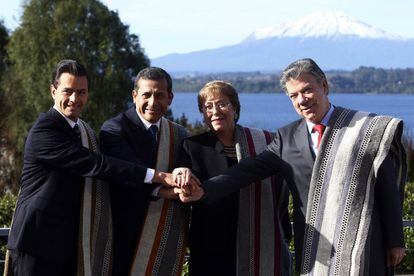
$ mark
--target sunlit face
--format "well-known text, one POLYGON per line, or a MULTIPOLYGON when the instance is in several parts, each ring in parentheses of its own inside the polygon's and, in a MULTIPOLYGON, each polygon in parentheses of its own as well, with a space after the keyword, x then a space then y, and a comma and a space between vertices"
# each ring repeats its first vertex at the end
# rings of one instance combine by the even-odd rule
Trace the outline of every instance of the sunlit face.
POLYGON ((76 121, 79 117, 82 111, 88 100, 88 82, 86 76, 76 76, 69 73, 63 73, 59 78, 57 86, 51 85, 51 94, 54 101, 55 105, 59 111, 71 120, 76 121))
POLYGON ((217 92, 218 93, 210 93, 205 100, 203 106, 203 113, 204 121, 210 129, 217 133, 224 132, 228 132, 232 133, 234 129, 235 125, 235 109, 231 103, 229 98, 221 93, 217 92))
POLYGON ((328 96, 328 88, 326 82, 319 83, 316 78, 312 75, 308 73, 303 73, 296 79, 291 79, 286 83, 287 93, 297 113, 308 121, 314 123, 319 123, 323 118, 328 111, 330 107, 328 96))
POLYGON ((137 112, 146 120, 151 123, 155 123, 168 111, 168 107, 171 103, 173 98, 173 94, 168 92, 168 85, 165 79, 160 80, 156 80, 140 79, 137 85, 137 89, 133 90, 132 94, 134 103, 135 103, 137 112))

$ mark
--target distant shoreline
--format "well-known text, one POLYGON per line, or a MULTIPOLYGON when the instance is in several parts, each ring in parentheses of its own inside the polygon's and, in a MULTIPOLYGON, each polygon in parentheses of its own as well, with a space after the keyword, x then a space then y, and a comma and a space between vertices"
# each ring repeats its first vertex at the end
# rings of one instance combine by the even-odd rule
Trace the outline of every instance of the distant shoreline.
MULTIPOLYGON (((331 91, 328 93, 333 94, 358 94, 373 95, 371 96, 378 95, 414 95, 414 91, 411 93, 388 92, 340 92, 331 91)), ((238 93, 243 94, 274 94, 272 93, 280 94, 284 94, 284 92, 283 91, 279 92, 271 91, 251 92, 247 91, 237 91, 238 93)), ((198 93, 198 91, 179 91, 174 88, 174 93, 184 93, 182 94, 189 93, 198 93)))
MULTIPOLYGON (((363 94, 414 94, 414 68, 398 69, 385 69, 370 67, 361 67, 352 71, 328 71, 326 72, 331 92, 338 94, 342 93, 363 94)), ((239 93, 275 93, 275 91, 282 91, 279 85, 279 75, 275 73, 251 72, 225 72, 223 73, 195 74, 182 75, 173 79, 174 91, 187 92, 199 91, 204 84, 212 80, 223 80, 232 83, 239 93)))

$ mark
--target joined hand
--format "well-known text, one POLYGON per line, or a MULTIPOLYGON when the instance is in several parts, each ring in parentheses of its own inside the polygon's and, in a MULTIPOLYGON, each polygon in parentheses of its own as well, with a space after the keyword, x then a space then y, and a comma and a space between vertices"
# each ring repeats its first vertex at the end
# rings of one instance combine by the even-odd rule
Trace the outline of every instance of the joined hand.
POLYGON ((174 193, 178 193, 179 197, 182 202, 189 202, 196 201, 202 198, 204 194, 204 190, 201 188, 201 184, 199 180, 192 174, 191 170, 187 168, 182 167, 174 169, 173 173, 176 185, 180 188, 174 188, 174 193))

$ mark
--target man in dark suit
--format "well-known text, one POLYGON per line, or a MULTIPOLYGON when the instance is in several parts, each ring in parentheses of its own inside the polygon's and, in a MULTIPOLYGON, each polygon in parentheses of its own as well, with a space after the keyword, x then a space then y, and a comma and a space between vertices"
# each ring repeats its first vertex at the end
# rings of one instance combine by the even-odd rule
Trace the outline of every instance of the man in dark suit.
MULTIPOLYGON (((180 275, 185 250, 184 237, 187 225, 187 214, 186 210, 181 202, 163 199, 179 199, 171 190, 160 186, 156 188, 148 186, 134 187, 120 184, 112 185, 110 190, 114 229, 114 256, 113 275, 142 275, 151 270, 153 274, 170 275, 180 275), (163 217, 169 213, 170 222, 166 223, 163 217), (158 245, 158 240, 163 240, 164 245, 158 245)), ((155 67, 149 67, 140 71, 137 76, 132 94, 134 105, 124 112, 106 121, 101 128, 100 137, 102 152, 111 156, 153 168, 159 168, 165 170, 170 170, 175 166, 182 139, 188 135, 184 128, 164 118, 169 106, 173 100, 172 83, 171 77, 165 70, 155 67)))
POLYGON ((302 273, 308 273, 316 275, 326 275, 333 271, 341 271, 339 275, 386 275, 389 271, 388 267, 395 267, 405 255, 402 222, 401 192, 404 181, 404 161, 405 153, 400 144, 402 124, 397 120, 345 109, 333 106, 328 99, 328 83, 324 73, 312 59, 304 59, 294 62, 285 69, 281 77, 281 85, 291 100, 296 111, 302 118, 278 130, 276 137, 265 152, 252 159, 245 160, 222 174, 203 183, 202 189, 195 187, 191 196, 179 195, 183 201, 195 200, 204 195, 206 201, 212 201, 252 182, 277 172, 282 172, 293 195, 294 214, 293 218, 295 247, 296 269, 302 273), (325 133, 318 133, 315 126, 321 124, 327 127, 325 133), (365 153, 364 149, 372 146, 375 158, 365 153), (378 136, 367 136, 374 128, 378 136), (339 259, 347 253, 350 260, 339 259), (383 121, 387 122, 383 127, 377 126, 383 121), (347 239, 349 233, 356 236, 347 239), (363 158, 359 159, 359 152, 363 158))
MULTIPOLYGON (((85 133, 85 128, 89 128, 79 117, 88 99, 88 83, 87 72, 83 66, 74 60, 62 60, 57 65, 52 75, 51 93, 55 105, 46 113, 41 114, 30 130, 26 141, 20 191, 7 246, 10 254, 9 261, 7 265, 7 272, 16 275, 75 275, 78 269, 86 274, 90 267, 86 267, 77 253, 79 240, 80 216, 84 185, 87 179, 95 177, 101 179, 122 179, 125 185, 138 186, 144 186, 143 180, 148 172, 147 167, 105 156, 83 146, 85 133), (84 130, 80 133, 79 128, 84 130)), ((151 181, 161 183, 166 175, 157 171, 151 181)))

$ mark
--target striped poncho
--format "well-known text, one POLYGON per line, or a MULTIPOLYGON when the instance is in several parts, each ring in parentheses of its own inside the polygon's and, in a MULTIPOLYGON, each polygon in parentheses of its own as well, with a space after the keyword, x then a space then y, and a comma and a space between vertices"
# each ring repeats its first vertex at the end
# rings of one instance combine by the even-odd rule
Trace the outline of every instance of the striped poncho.
MULTIPOLYGON (((306 216, 306 225, 303 249, 302 266, 301 272, 306 275, 366 275, 370 260, 369 243, 374 201, 374 189, 377 179, 379 167, 389 154, 393 154, 397 175, 396 183, 402 197, 402 192, 406 177, 405 152, 401 144, 402 122, 398 119, 386 116, 381 116, 336 107, 323 136, 311 179, 306 216)), ((376 260, 382 263, 386 260, 376 260)))

